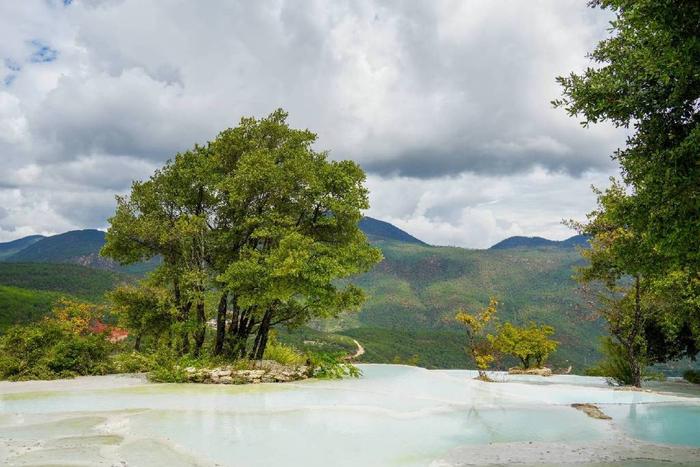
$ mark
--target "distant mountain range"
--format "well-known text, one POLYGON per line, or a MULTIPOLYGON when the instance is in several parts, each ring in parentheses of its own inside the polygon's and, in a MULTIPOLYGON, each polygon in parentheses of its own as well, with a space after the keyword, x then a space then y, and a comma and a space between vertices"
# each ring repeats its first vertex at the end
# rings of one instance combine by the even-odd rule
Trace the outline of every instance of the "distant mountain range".
POLYGON ((359 224, 360 229, 363 231, 370 241, 375 240, 391 240, 415 244, 426 245, 427 244, 390 223, 369 217, 363 217, 359 224))
POLYGON ((105 232, 99 230, 89 229, 72 231, 48 237, 43 237, 29 243, 24 248, 4 260, 11 262, 25 262, 29 263, 36 262, 63 263, 73 262, 78 264, 91 265, 91 258, 98 254, 105 241, 105 232))
MULTIPOLYGON (((118 270, 119 265, 98 255, 105 241, 105 232, 93 229, 71 231, 52 236, 33 235, 4 243, 0 243, 0 261, 31 263, 39 262, 54 263, 71 263, 103 269, 118 270)), ((369 217, 364 217, 358 225, 371 242, 392 241, 425 246, 430 245, 390 223, 369 217)), ((577 235, 562 241, 551 240, 540 237, 531 237, 515 236, 507 238, 490 247, 491 250, 498 250, 518 248, 572 248, 589 244, 586 236, 577 235)))
POLYGON ((0 243, 0 261, 1 261, 16 254, 30 245, 45 238, 44 236, 40 235, 33 235, 27 237, 21 238, 10 242, 0 243))
MULTIPOLYGON (((366 291, 368 299, 359 313, 350 313, 336 320, 313 323, 313 331, 332 339, 341 334, 361 341, 366 350, 364 362, 402 362, 417 358, 419 364, 428 367, 466 367, 469 363, 464 353, 464 332, 452 319, 457 308, 477 309, 494 296, 502 302, 498 318, 524 324, 532 321, 553 325, 561 345, 553 360, 554 365, 582 368, 598 360, 597 338, 602 332, 602 324, 592 313, 590 300, 584 297, 571 277, 574 268, 583 262, 575 246, 586 244, 586 238, 578 236, 562 241, 554 241, 541 238, 511 237, 486 250, 431 246, 393 225, 367 216, 359 224, 371 242, 383 249, 385 260, 368 273, 351 280, 366 291)), ((62 293, 96 301, 115 284, 152 270, 157 261, 124 267, 98 255, 106 234, 98 230, 79 230, 48 237, 34 236, 0 244, 0 308, 0 328, 15 322, 34 319, 47 311, 52 301, 62 293)))
POLYGON ((550 240, 540 237, 535 237, 515 236, 507 238, 497 243, 489 248, 493 250, 519 248, 574 248, 579 246, 584 247, 588 247, 588 237, 581 235, 576 235, 561 241, 550 240))

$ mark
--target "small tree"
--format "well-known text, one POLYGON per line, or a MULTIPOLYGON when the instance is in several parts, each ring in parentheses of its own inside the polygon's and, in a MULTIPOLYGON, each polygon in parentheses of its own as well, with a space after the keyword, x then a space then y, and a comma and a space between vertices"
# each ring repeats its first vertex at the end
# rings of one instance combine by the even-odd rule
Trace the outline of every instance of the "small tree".
POLYGON ((488 305, 476 313, 470 313, 464 309, 459 309, 455 315, 455 319, 466 327, 467 333, 467 350, 475 361, 478 371, 478 379, 485 381, 489 380, 486 371, 494 359, 492 346, 487 336, 487 330, 497 311, 498 302, 495 298, 491 298, 488 305))
POLYGON ((554 333, 554 328, 545 325, 539 326, 533 323, 526 327, 521 327, 515 326, 510 323, 506 323, 498 327, 498 333, 494 336, 489 334, 488 338, 495 350, 507 355, 510 355, 519 359, 524 369, 530 368, 534 360, 536 367, 541 367, 551 353, 555 351, 559 343, 548 338, 554 333))

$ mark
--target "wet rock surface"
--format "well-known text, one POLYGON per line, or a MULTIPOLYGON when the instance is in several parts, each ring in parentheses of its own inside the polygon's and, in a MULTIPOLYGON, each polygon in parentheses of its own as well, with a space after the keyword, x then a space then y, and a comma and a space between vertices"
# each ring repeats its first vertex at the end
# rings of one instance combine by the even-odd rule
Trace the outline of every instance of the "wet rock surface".
POLYGON ((570 406, 585 413, 592 418, 603 420, 611 420, 611 417, 607 415, 597 406, 593 404, 587 403, 575 403, 570 406))

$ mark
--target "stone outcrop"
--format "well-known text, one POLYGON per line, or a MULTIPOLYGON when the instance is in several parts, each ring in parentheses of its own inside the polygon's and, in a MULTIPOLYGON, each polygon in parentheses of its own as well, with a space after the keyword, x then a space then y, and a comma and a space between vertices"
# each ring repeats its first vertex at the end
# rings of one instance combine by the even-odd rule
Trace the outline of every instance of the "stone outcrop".
POLYGON ((263 360, 254 364, 251 368, 245 369, 237 369, 231 366, 226 366, 209 369, 210 368, 201 368, 189 367, 184 370, 187 376, 188 382, 211 384, 245 384, 264 383, 287 382, 306 379, 310 377, 311 369, 305 365, 295 366, 286 366, 270 360, 263 360))
POLYGON ((525 375, 550 376, 552 375, 552 369, 544 367, 542 368, 533 368, 525 369, 518 367, 513 367, 508 370, 509 374, 519 375, 520 374, 525 375))
POLYGON ((605 414, 600 408, 593 404, 587 403, 575 403, 570 405, 576 409, 582 411, 592 418, 604 420, 609 420, 612 418, 605 414))

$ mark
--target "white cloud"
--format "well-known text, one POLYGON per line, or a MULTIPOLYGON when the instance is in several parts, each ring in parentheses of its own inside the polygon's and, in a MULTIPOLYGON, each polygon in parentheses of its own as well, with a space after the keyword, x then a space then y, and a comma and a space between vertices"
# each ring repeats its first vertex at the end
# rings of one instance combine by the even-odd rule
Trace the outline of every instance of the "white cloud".
POLYGON ((557 223, 571 205, 579 216, 593 205, 588 183, 615 169, 608 156, 625 136, 605 125, 587 131, 548 103, 560 93, 553 77, 587 65, 583 55, 605 34, 607 15, 576 0, 550 0, 526 4, 518 0, 498 0, 389 2, 381 0, 308 1, 301 7, 293 0, 180 2, 174 3, 151 0, 77 1, 66 7, 58 0, 30 0, 0 3, 0 105, 0 199, 14 204, 0 212, 0 242, 30 232, 55 232, 74 227, 101 227, 113 207, 112 194, 126 191, 132 178, 143 178, 174 153, 210 139, 245 115, 263 116, 281 105, 290 112, 291 124, 318 132, 319 148, 330 149, 333 157, 355 159, 369 171, 374 204, 371 212, 433 242, 482 247, 513 233, 561 236, 565 233, 557 223))

